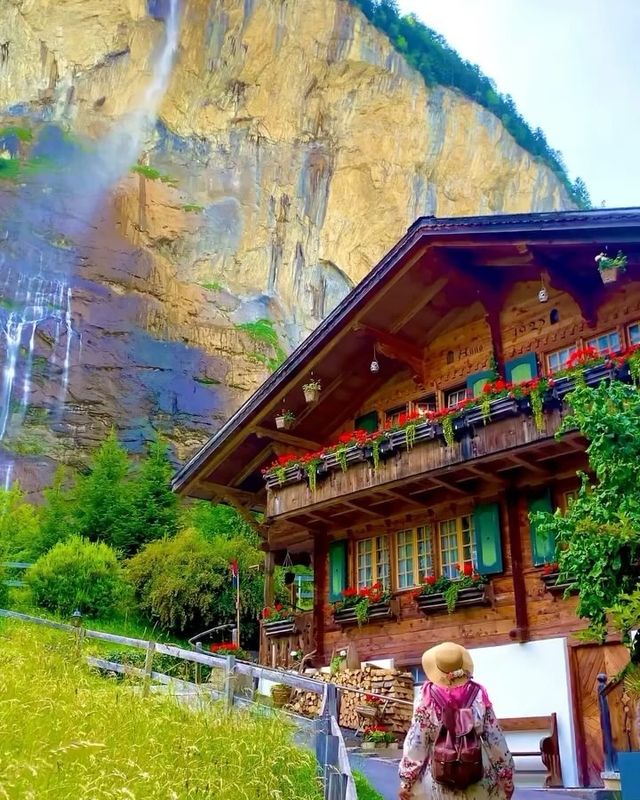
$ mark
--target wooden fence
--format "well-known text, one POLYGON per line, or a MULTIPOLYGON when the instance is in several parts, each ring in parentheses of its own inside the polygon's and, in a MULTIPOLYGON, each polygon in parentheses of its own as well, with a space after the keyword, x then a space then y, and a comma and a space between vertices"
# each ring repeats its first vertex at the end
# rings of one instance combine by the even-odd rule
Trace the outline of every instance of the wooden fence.
MULTIPOLYGON (((140 649, 146 652, 144 668, 136 668, 89 655, 86 659, 90 666, 107 671, 137 676, 143 679, 143 692, 149 692, 153 682, 171 686, 180 693, 204 696, 209 695, 224 702, 227 707, 255 705, 254 695, 261 679, 307 692, 315 692, 323 696, 320 715, 314 724, 315 750, 324 791, 324 800, 357 800, 357 794, 342 733, 338 724, 339 712, 338 687, 306 676, 236 660, 233 656, 220 656, 204 653, 201 649, 188 650, 172 645, 91 630, 12 611, 0 609, 0 617, 23 621, 73 633, 80 648, 84 637, 140 649), (166 674, 153 671, 153 660, 156 653, 165 655, 222 671, 223 681, 221 690, 209 686, 176 679, 166 674), (250 697, 234 691, 239 676, 245 676, 254 682, 250 697)), ((288 715, 295 722, 300 722, 294 716, 288 715)))

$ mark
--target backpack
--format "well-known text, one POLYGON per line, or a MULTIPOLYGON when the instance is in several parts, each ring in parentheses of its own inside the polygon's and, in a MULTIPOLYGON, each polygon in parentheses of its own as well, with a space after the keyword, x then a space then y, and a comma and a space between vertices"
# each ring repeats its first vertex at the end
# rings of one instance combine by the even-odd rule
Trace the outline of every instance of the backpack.
POLYGON ((484 775, 481 742, 475 728, 472 707, 480 688, 475 682, 469 681, 466 689, 458 705, 435 686, 431 684, 431 695, 441 722, 441 728, 435 740, 431 765, 432 777, 438 783, 450 789, 463 790, 480 781, 484 775))

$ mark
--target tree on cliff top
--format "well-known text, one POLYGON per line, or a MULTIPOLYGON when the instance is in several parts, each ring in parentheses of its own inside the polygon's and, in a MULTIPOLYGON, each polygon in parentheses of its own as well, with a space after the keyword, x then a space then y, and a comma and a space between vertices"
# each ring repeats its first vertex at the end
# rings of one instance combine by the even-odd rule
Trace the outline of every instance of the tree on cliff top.
POLYGON ((579 177, 573 185, 569 178, 561 153, 550 147, 540 129, 533 130, 519 113, 512 98, 499 92, 493 80, 483 74, 479 67, 465 60, 449 45, 444 37, 426 26, 413 13, 402 17, 395 0, 349 0, 353 5, 357 6, 374 26, 387 35, 394 48, 401 53, 408 63, 419 72, 428 86, 440 85, 456 89, 494 114, 521 147, 545 162, 563 183, 571 199, 581 208, 591 208, 591 202, 584 182, 579 177))

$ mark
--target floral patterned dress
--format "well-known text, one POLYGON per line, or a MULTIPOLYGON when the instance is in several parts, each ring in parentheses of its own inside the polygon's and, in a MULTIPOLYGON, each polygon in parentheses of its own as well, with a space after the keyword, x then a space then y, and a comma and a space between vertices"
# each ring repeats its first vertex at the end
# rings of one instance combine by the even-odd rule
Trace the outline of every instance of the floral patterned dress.
MULTIPOLYGON (((441 728, 437 712, 430 695, 430 684, 426 683, 415 711, 411 727, 406 737, 399 772, 401 781, 412 785, 411 800, 482 800, 509 800, 513 776, 513 761, 485 690, 481 687, 472 706, 476 730, 481 740, 483 754, 484 776, 480 782, 464 790, 452 790, 434 781, 431 774, 430 761, 435 741, 441 728)), ((464 690, 464 686, 442 690, 452 693, 455 697, 464 690)))

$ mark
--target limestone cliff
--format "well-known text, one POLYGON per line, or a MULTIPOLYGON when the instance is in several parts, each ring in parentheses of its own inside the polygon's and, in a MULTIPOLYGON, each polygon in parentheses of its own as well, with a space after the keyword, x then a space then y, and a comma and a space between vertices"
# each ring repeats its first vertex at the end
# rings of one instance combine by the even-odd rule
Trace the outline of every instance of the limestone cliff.
MULTIPOLYGON (((428 87, 354 7, 344 0, 183 0, 179 48, 154 132, 138 155, 139 172, 126 174, 92 212, 89 233, 70 242, 72 314, 83 348, 72 352, 65 407, 53 425, 52 345, 39 334, 36 354, 44 365, 30 398, 30 406, 41 409, 31 432, 56 459, 78 460, 114 420, 132 446, 144 440, 153 426, 171 436, 182 459, 208 435, 267 374, 265 363, 277 357, 277 350, 252 322, 271 318, 286 350, 292 348, 350 290, 420 214, 454 215, 563 208, 570 202, 555 175, 518 146, 492 114, 453 91, 428 87)), ((5 135, 3 156, 28 159, 35 143, 58 141, 47 153, 48 162, 61 158, 61 144, 81 150, 113 128, 135 107, 151 77, 164 29, 161 18, 166 0, 5 0, 0 6, 0 152, 3 125, 30 131, 12 146, 5 135)), ((0 181, 0 215, 10 216, 15 202, 34 203, 33 185, 20 180, 0 181)), ((8 428, 6 448, 25 452, 25 431, 8 428)), ((74 184, 66 182, 65 205, 80 218, 88 209, 74 206, 74 184)), ((37 470, 47 461, 34 447, 30 464, 37 470)))

